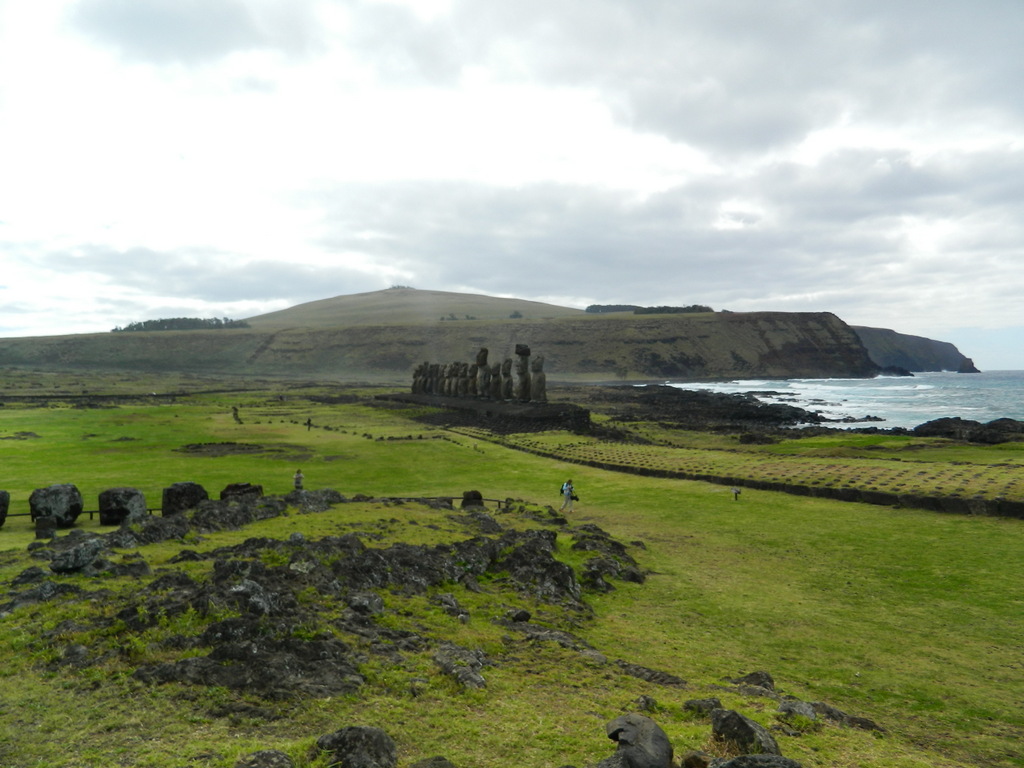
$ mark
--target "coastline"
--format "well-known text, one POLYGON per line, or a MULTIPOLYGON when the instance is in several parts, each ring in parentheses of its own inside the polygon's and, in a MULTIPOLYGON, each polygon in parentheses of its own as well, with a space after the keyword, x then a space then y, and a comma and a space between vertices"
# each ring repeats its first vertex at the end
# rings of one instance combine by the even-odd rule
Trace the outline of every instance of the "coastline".
POLYGON ((867 379, 754 379, 717 382, 695 381, 670 381, 669 385, 680 389, 754 395, 760 402, 789 404, 820 413, 838 428, 849 429, 871 426, 881 429, 910 428, 941 418, 961 418, 982 423, 1005 418, 1024 421, 1024 371, 989 371, 975 374, 947 372, 919 372, 911 377, 880 376, 867 379))

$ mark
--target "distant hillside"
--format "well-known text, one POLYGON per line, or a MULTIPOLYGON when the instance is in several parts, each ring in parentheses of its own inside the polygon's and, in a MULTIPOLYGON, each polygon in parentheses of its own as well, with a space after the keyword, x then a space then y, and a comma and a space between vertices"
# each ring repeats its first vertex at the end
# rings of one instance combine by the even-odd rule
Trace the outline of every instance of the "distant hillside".
POLYGON ((880 366, 902 368, 912 372, 945 371, 954 371, 966 373, 978 372, 971 359, 966 357, 952 344, 923 337, 904 334, 888 329, 853 326, 854 330, 867 350, 872 360, 880 366))
POLYGON ((420 363, 472 362, 481 346, 489 348, 491 364, 513 356, 516 344, 530 345, 534 356, 544 355, 550 381, 575 381, 872 376, 879 370, 851 328, 831 313, 800 313, 592 314, 536 302, 411 289, 392 289, 308 303, 286 310, 246 319, 250 328, 207 331, 95 334, 27 339, 0 339, 0 365, 66 369, 123 370, 322 378, 408 383, 413 369, 420 363))
POLYGON ((472 320, 502 320, 519 317, 536 320, 582 315, 585 311, 526 300, 406 288, 393 288, 387 290, 340 296, 302 304, 283 310, 245 319, 251 327, 259 329, 343 327, 374 325, 431 325, 437 321, 454 322, 472 320))

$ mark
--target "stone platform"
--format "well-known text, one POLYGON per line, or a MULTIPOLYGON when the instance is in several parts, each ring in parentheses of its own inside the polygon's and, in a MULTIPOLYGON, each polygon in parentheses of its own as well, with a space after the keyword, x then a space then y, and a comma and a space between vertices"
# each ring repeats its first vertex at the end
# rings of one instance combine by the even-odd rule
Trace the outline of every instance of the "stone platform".
POLYGON ((480 426, 503 432, 525 432, 552 429, 566 429, 577 432, 590 431, 590 410, 569 403, 500 401, 468 397, 448 397, 436 395, 407 393, 376 395, 375 400, 421 405, 445 409, 436 420, 426 416, 426 420, 447 424, 480 426))

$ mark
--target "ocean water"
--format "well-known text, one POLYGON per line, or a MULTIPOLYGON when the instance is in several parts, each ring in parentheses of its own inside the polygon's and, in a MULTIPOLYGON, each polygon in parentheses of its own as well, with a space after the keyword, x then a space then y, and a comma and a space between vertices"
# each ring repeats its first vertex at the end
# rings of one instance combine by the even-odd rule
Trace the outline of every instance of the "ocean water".
POLYGON ((836 424, 832 426, 851 428, 874 426, 881 428, 912 427, 937 418, 958 417, 983 422, 1005 417, 1024 421, 1024 371, 994 371, 975 374, 961 374, 948 372, 918 373, 911 377, 878 377, 870 379, 835 379, 741 380, 715 383, 670 381, 665 383, 684 389, 732 393, 750 392, 763 402, 788 404, 818 412, 827 419, 878 417, 884 420, 836 424))

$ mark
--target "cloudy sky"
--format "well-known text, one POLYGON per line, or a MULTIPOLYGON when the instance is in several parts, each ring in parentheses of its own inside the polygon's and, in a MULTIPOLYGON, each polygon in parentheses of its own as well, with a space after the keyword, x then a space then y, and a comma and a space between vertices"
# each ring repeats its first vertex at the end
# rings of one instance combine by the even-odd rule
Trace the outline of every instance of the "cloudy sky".
POLYGON ((1004 0, 515 0, 0 0, 0 337, 105 331, 134 321, 175 316, 244 318, 308 301, 399 285, 530 299, 583 308, 591 304, 706 304, 720 310, 832 311, 851 324, 885 327, 954 342, 983 369, 1024 369, 1024 1, 1004 0))

